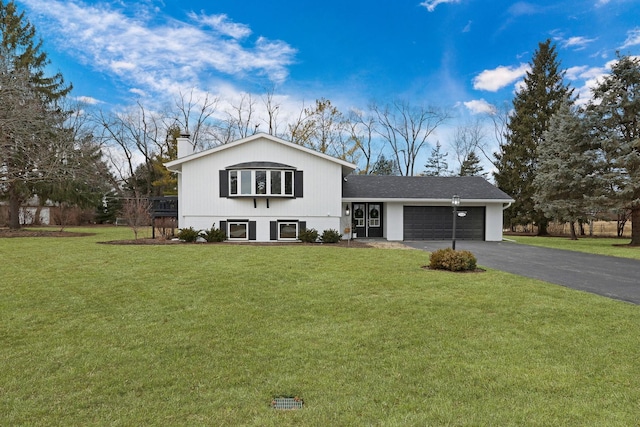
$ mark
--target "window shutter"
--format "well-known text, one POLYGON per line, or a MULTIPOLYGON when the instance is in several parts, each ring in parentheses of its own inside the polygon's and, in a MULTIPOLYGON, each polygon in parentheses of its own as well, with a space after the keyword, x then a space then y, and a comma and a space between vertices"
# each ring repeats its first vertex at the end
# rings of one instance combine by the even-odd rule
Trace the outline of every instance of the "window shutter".
POLYGON ((228 232, 227 227, 227 221, 220 221, 220 230, 224 231, 225 235, 225 238, 228 238, 227 233, 228 232))
POLYGON ((277 240, 278 238, 278 232, 277 221, 270 221, 270 240, 277 240))
POLYGON ((306 221, 299 221, 299 232, 305 230, 306 230, 306 221))
POLYGON ((249 221, 249 240, 256 240, 256 221, 249 221))
POLYGON ((228 171, 226 170, 220 170, 219 173, 220 195, 220 197, 229 197, 228 173, 228 171))
POLYGON ((294 171, 294 197, 297 197, 302 198, 303 196, 303 171, 294 171))

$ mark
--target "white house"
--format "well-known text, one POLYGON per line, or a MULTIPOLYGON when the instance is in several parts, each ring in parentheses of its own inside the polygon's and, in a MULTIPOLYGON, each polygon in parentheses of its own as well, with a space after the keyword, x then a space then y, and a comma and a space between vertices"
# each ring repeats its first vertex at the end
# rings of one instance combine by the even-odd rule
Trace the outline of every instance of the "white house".
POLYGON ((456 226, 457 239, 497 241, 502 240, 502 210, 514 200, 481 177, 410 177, 353 175, 356 165, 267 134, 257 134, 234 142, 197 153, 191 153, 191 144, 186 135, 178 139, 178 159, 167 163, 165 167, 178 174, 178 227, 183 228, 208 229, 214 225, 226 231, 229 240, 249 240, 262 241, 297 240, 299 230, 313 228, 321 232, 327 229, 339 230, 346 237, 385 238, 389 240, 451 239, 453 222, 451 200, 454 194, 461 198, 456 226))

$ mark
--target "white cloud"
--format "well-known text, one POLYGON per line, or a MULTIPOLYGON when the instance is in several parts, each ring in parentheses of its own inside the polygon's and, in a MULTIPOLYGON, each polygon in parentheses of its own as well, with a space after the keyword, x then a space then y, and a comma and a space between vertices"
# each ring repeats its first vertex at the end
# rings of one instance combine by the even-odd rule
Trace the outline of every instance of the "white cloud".
POLYGON ((575 50, 580 50, 585 49, 587 45, 596 40, 594 39, 590 39, 583 37, 578 36, 574 36, 562 41, 562 46, 566 48, 575 48, 575 50))
POLYGON ((620 49, 624 49, 633 46, 640 45, 640 27, 631 30, 627 32, 627 38, 624 43, 620 48, 620 49))
MULTIPOLYGON (((179 21, 162 15, 155 9, 136 11, 115 9, 105 3, 89 4, 57 0, 22 0, 36 15, 43 18, 38 24, 39 31, 48 33, 49 40, 56 36, 61 48, 102 73, 114 75, 145 93, 165 93, 196 86, 211 87, 215 79, 228 76, 240 77, 247 75, 264 78, 276 83, 284 81, 288 76, 288 68, 297 51, 285 42, 259 37, 252 41, 249 37, 251 31, 247 25, 232 22, 226 15, 201 15, 190 14, 188 21, 179 21)), ((136 8, 144 7, 137 3, 136 8)))
POLYGON ((438 5, 443 4, 454 3, 458 3, 461 1, 459 0, 426 0, 419 4, 424 7, 430 12, 433 12, 438 5))
POLYGON ((473 114, 496 114, 496 107, 483 99, 478 100, 474 100, 463 103, 466 108, 473 114))
POLYGON ((473 79, 473 85, 474 89, 495 92, 523 77, 530 68, 529 64, 521 64, 517 67, 500 66, 492 70, 485 70, 473 79))
POLYGON ((231 22, 226 14, 210 15, 198 15, 190 12, 189 17, 195 21, 208 26, 219 32, 220 34, 229 36, 235 39, 242 39, 247 37, 251 34, 251 30, 247 25, 233 22, 231 22))
POLYGON ((83 104, 90 105, 95 105, 100 103, 100 101, 92 97, 86 96, 80 96, 76 98, 77 101, 83 104))

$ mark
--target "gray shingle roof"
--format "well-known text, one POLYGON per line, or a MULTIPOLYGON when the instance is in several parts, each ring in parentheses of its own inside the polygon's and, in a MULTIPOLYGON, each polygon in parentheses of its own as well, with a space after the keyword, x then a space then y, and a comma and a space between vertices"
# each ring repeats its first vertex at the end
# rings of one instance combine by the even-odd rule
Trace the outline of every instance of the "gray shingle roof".
POLYGON ((393 176, 357 175, 348 175, 343 183, 343 198, 387 199, 450 199, 455 194, 459 195, 461 199, 474 199, 512 201, 511 197, 485 179, 477 176, 465 177, 415 177, 393 176))

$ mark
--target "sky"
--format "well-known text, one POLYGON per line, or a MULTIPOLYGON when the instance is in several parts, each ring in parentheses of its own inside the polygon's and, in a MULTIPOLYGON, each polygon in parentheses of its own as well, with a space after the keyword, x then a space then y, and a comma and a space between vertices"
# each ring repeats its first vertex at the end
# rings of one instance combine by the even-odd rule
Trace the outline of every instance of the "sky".
POLYGON ((561 67, 566 70, 565 79, 584 103, 589 99, 591 87, 607 73, 618 52, 625 55, 640 55, 640 0, 562 0, 516 1, 494 0, 337 0, 310 1, 276 0, 144 0, 140 2, 92 0, 15 0, 35 27, 50 58, 52 72, 60 72, 74 87, 73 96, 106 111, 139 102, 145 105, 170 101, 181 93, 213 94, 229 104, 237 104, 243 93, 257 98, 272 90, 275 102, 292 115, 323 97, 343 111, 366 108, 371 101, 381 104, 401 99, 415 105, 434 106, 448 110, 452 117, 428 140, 433 147, 437 139, 446 147, 450 142, 455 128, 487 115, 494 108, 510 102, 528 68, 538 44, 550 38, 556 47, 561 67))

